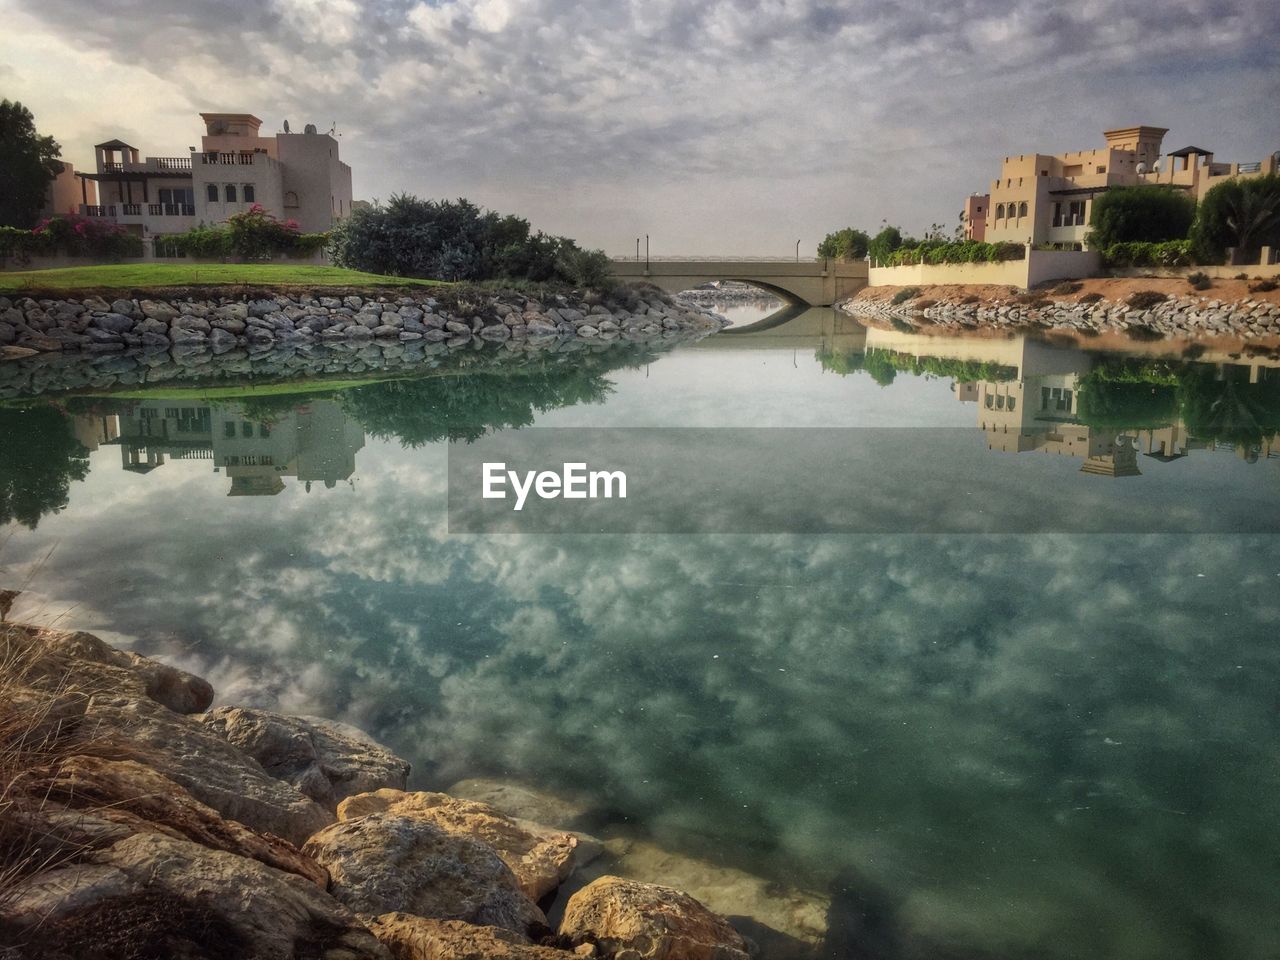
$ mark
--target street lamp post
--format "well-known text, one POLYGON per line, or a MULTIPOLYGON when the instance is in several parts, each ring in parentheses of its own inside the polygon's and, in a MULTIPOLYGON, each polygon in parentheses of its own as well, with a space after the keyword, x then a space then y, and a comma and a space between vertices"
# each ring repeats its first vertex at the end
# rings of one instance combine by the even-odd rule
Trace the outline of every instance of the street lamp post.
POLYGON ((801 241, 798 239, 796 242, 796 260, 798 263, 800 258, 799 254, 799 250, 801 241))

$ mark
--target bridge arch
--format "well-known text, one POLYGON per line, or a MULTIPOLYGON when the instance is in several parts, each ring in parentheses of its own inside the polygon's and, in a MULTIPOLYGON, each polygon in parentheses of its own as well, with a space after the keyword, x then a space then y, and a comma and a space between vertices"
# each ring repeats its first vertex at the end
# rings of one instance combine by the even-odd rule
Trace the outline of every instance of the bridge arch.
POLYGON ((867 266, 866 262, 842 263, 826 260, 804 261, 698 260, 647 261, 615 260, 612 265, 617 279, 650 283, 669 293, 678 293, 714 281, 733 281, 745 283, 766 291, 789 303, 828 307, 839 299, 852 295, 867 284, 867 266))

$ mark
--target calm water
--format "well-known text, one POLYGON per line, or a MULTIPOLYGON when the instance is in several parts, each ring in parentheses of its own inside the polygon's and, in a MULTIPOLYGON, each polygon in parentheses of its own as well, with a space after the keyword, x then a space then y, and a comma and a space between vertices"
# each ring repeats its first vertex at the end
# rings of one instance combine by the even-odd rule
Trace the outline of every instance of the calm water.
MULTIPOLYGON (((863 328, 814 310, 777 327, 716 338, 585 377, 533 382, 467 373, 281 396, 92 395, 0 406, 1 585, 27 584, 26 611, 171 659, 212 679, 223 701, 338 717, 365 727, 414 761, 418 785, 441 788, 464 776, 491 775, 584 794, 602 811, 601 829, 624 823, 665 845, 828 896, 835 890, 831 957, 1275 959, 1280 938, 1280 687, 1280 540, 1280 373, 1274 360, 1166 356, 1149 344, 1129 358, 1023 340, 940 341, 863 328), (993 510, 1044 510, 1047 530, 1071 530, 1062 512, 1125 511, 1137 532, 985 535, 448 535, 446 523, 446 439, 519 426, 873 427, 952 428, 963 442, 945 451, 906 442, 878 454, 884 478, 905 500, 943 510, 979 500, 993 510), (1142 533, 1144 515, 1164 521, 1150 529, 1216 529, 1222 533, 1142 533), (870 903, 880 922, 869 932, 851 918, 870 903)), ((865 492, 834 475, 811 479, 858 511, 865 492)))

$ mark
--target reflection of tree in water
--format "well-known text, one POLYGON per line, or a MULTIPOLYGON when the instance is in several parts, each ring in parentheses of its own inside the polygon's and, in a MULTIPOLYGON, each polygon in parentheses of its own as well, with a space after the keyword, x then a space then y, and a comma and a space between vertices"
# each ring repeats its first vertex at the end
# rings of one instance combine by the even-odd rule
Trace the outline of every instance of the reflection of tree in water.
POLYGON ((619 347, 603 353, 559 356, 507 368, 494 366, 417 379, 380 382, 351 389, 340 397, 345 409, 374 437, 397 440, 409 447, 444 440, 476 440, 492 429, 515 429, 532 424, 537 413, 578 404, 603 402, 613 389, 605 374, 612 370, 639 367, 654 358, 650 350, 619 347))
POLYGON ((1249 384, 1246 368, 1228 368, 1220 374, 1213 367, 1201 366, 1185 372, 1180 378, 1179 397, 1183 419, 1192 435, 1236 446, 1251 447, 1280 432, 1280 377, 1249 384))
POLYGON ((88 452, 74 435, 72 420, 61 411, 49 405, 0 410, 0 472, 0 525, 17 522, 34 529, 41 517, 50 512, 56 513, 67 505, 71 480, 84 480, 89 468, 88 452))

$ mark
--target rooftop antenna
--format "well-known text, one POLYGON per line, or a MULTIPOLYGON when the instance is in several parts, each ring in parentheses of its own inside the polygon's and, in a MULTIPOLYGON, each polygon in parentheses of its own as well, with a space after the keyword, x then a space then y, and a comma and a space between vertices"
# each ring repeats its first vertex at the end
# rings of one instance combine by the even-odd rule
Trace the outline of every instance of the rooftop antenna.
POLYGON ((329 133, 330 136, 338 136, 336 129, 336 119, 332 123, 329 133))
POLYGON ((290 134, 290 126, 289 122, 286 118, 283 123, 283 130, 285 134, 290 134))

